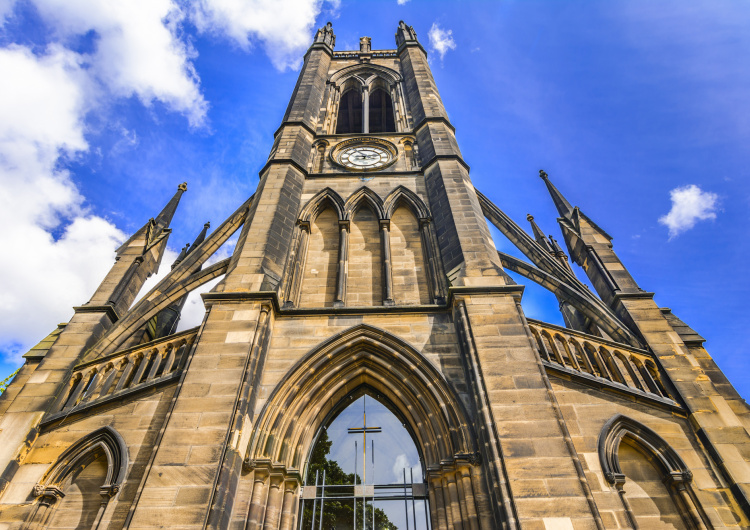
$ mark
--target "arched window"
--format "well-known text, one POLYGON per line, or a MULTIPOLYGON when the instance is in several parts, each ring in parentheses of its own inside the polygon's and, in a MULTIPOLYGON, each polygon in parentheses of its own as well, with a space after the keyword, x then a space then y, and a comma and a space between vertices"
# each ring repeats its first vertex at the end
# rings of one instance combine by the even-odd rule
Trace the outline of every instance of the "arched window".
POLYGON ((383 529, 409 528, 416 530, 427 530, 429 508, 422 460, 412 437, 403 424, 374 393, 346 398, 347 404, 319 433, 305 469, 305 492, 301 504, 302 529, 320 528, 383 529))
POLYGON ((360 133, 363 132, 362 105, 362 98, 359 92, 355 89, 350 89, 343 94, 340 100, 338 118, 336 130, 336 134, 360 133))
POLYGON ((395 126, 392 99, 385 89, 378 88, 371 92, 369 99, 369 132, 373 133, 388 132, 396 132, 395 126))

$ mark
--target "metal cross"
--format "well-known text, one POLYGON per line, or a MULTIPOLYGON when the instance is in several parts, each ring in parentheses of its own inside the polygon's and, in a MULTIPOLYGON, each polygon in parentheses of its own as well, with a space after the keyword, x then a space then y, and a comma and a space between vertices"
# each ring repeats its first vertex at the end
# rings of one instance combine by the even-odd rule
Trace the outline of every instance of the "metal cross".
POLYGON ((363 433, 363 484, 366 484, 366 435, 369 433, 379 433, 383 430, 379 427, 368 427, 366 424, 366 394, 363 401, 363 426, 356 428, 348 428, 348 434, 356 434, 363 433))

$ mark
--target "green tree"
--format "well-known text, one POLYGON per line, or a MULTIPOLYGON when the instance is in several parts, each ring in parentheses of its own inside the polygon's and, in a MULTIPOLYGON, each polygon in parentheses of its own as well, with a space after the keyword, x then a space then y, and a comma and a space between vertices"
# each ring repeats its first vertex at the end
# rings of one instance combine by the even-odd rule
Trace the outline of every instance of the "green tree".
POLYGON ((5 391, 7 387, 18 372, 21 368, 17 369, 12 373, 0 382, 0 395, 5 391))

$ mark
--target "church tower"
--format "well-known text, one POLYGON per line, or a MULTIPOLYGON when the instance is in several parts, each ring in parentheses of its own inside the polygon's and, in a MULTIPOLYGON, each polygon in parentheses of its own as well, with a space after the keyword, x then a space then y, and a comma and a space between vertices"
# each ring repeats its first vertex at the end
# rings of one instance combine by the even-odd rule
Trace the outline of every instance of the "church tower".
POLYGON ((145 280, 159 265, 184 184, 167 206, 119 249, 115 265, 91 300, 26 355, 26 362, 0 401, 0 529, 250 529, 254 530, 393 529, 705 529, 750 528, 750 410, 703 348, 704 339, 638 285, 614 252, 612 237, 564 197, 543 170, 539 173, 557 208, 564 246, 543 231, 531 215, 531 236, 474 187, 415 29, 400 21, 393 49, 373 50, 370 37, 361 37, 359 50, 337 51, 331 23, 316 32, 254 194, 210 233, 208 224, 157 286, 133 304, 145 280), (557 297, 566 327, 526 318, 522 308, 524 288, 509 275, 543 285, 557 297), (220 282, 202 297, 207 312, 200 326, 177 332, 178 315, 189 292, 217 278, 220 282), (524 260, 496 251, 488 220, 526 256, 524 260), (237 243, 229 258, 208 260, 235 235, 237 243), (572 262, 584 269, 596 293, 578 279, 572 262))

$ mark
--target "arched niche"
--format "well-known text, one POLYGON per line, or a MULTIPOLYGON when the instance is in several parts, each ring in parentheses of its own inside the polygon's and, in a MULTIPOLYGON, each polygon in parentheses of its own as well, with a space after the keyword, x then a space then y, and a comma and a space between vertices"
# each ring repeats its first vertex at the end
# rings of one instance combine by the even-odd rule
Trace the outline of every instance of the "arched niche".
POLYGON ((51 523, 57 528, 56 520, 61 519, 71 520, 75 516, 73 512, 56 517, 56 511, 65 510, 66 494, 73 490, 70 500, 81 501, 81 516, 77 523, 76 528, 98 529, 103 521, 110 499, 118 493, 127 474, 128 462, 128 449, 123 439, 115 429, 105 426, 82 438, 61 454, 32 491, 37 502, 24 528, 30 529, 47 528, 51 523), (88 503, 98 507, 92 513, 88 503), (88 498, 78 498, 85 494, 88 498), (90 499, 92 494, 97 496, 90 499))
POLYGON ((378 305, 444 303, 447 286, 439 272, 442 268, 436 238, 427 206, 414 192, 403 186, 398 186, 390 192, 385 201, 370 188, 363 186, 353 193, 344 201, 336 191, 326 187, 314 195, 304 206, 300 212, 295 233, 280 289, 280 295, 284 300, 284 307, 340 307, 346 305, 378 305), (324 247, 330 250, 327 272, 333 280, 332 249, 337 249, 338 261, 335 265, 335 294, 331 305, 330 295, 313 303, 302 302, 303 278, 310 271, 307 262, 309 252, 315 252, 324 247), (404 278, 399 277, 399 257, 407 251, 415 258, 406 265, 420 268, 416 282, 419 286, 419 296, 404 296, 397 293, 404 278), (312 235, 323 237, 323 232, 314 225, 320 214, 327 209, 336 213, 339 233, 334 235, 333 216, 330 217, 324 241, 319 241, 312 251, 309 247, 312 235), (357 266, 363 263, 356 255, 366 246, 372 255, 367 256, 368 272, 359 271, 360 280, 364 273, 369 280, 368 296, 360 296, 362 284, 352 290, 350 284, 356 281, 357 266), (367 237, 363 239, 360 214, 364 209, 370 221, 375 221, 379 235, 374 233, 374 228, 370 222, 367 237), (399 208, 411 211, 411 215, 393 217, 399 208), (392 220, 395 237, 394 258, 391 249, 392 220), (408 244, 402 234, 408 227, 408 244))
POLYGON ((309 238, 304 266, 300 297, 300 307, 332 307, 336 299, 336 287, 337 267, 339 252, 339 219, 335 209, 331 207, 326 207, 316 215, 309 225, 309 238))
POLYGON ((692 474, 676 451, 654 431, 637 421, 618 413, 606 423, 599 436, 598 451, 600 462, 605 478, 616 487, 632 528, 643 528, 650 525, 649 521, 659 521, 663 528, 707 529, 712 527, 691 486, 692 474), (662 485, 667 502, 660 498, 659 481, 662 485), (639 502, 633 503, 633 498, 640 497, 639 502), (630 480, 625 470, 631 473, 630 480), (645 489, 642 483, 649 484, 645 489), (657 477, 658 481, 651 479, 657 477))
MULTIPOLYGON (((255 471, 253 498, 271 499, 268 488, 273 488, 274 469, 283 482, 294 476, 301 485, 301 476, 319 432, 353 395, 368 392, 376 393, 397 417, 402 418, 422 456, 427 474, 431 527, 436 528, 451 528, 460 521, 473 521, 472 527, 495 528, 490 509, 484 473, 470 420, 460 400, 441 373, 414 348, 383 330, 367 325, 360 325, 338 334, 307 354, 285 376, 269 397, 255 423, 255 428, 247 448, 246 467, 255 471)), ((248 519, 258 525, 269 505, 269 499, 264 506, 253 504, 248 519)), ((285 508, 274 507, 276 512, 285 508)))

